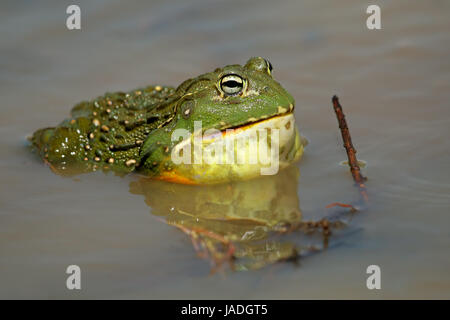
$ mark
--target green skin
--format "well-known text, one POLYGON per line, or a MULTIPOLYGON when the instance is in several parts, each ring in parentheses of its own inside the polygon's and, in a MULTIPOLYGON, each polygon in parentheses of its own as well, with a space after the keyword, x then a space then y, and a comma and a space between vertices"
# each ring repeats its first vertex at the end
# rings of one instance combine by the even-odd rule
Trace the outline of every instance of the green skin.
POLYGON ((136 171, 152 177, 159 177, 163 171, 173 170, 173 164, 170 160, 171 149, 179 142, 170 141, 172 132, 177 129, 194 130, 194 121, 202 121, 203 132, 209 129, 223 130, 238 127, 292 111, 294 103, 293 97, 272 78, 270 62, 262 58, 250 58, 245 65, 229 65, 185 81, 177 88, 156 86, 152 86, 126 93, 108 93, 91 101, 78 103, 71 111, 71 118, 64 120, 58 127, 41 129, 35 132, 32 138, 32 145, 53 170, 62 174, 69 174, 93 171, 101 169, 122 173, 136 171), (230 74, 240 76, 243 81, 243 90, 231 96, 221 85, 221 78, 230 74))

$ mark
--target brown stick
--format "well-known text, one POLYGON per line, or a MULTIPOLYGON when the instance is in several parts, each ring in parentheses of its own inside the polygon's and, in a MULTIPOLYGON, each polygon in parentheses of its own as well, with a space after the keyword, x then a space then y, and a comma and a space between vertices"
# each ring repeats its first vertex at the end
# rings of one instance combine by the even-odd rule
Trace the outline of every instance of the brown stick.
POLYGON ((365 202, 368 202, 368 197, 366 187, 364 183, 367 179, 361 174, 359 165, 356 156, 356 151, 352 143, 351 137, 341 105, 340 105, 338 97, 335 94, 332 99, 333 107, 336 114, 340 130, 341 130, 342 137, 348 158, 348 162, 353 178, 359 189, 361 195, 365 202))

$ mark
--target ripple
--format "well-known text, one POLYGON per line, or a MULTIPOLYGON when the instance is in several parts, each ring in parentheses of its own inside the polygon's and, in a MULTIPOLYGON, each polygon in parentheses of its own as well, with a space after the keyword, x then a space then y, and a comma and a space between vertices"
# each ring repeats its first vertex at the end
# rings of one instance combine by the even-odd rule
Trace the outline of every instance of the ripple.
POLYGON ((408 201, 408 207, 413 203, 424 203, 436 206, 445 206, 450 207, 450 183, 438 182, 414 176, 406 175, 399 179, 400 183, 394 183, 386 186, 378 193, 382 196, 387 198, 408 201))

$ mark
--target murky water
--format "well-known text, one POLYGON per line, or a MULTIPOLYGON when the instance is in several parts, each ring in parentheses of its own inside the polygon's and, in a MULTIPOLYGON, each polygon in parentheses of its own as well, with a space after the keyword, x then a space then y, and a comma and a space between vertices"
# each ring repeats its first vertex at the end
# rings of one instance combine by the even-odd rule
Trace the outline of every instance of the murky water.
MULTIPOLYGON (((68 31, 65 26, 65 2, 34 3, 1 2, 0 95, 0 148, 2 156, 0 162, 0 297, 5 298, 420 298, 450 298, 450 231, 450 59, 450 2, 436 1, 380 1, 382 12, 382 30, 368 31, 365 25, 367 2, 342 1, 226 1, 130 2, 126 4, 112 1, 82 2, 82 31, 68 31), (176 85, 188 78, 226 64, 243 63, 253 55, 269 58, 275 67, 274 75, 296 98, 296 116, 301 132, 311 141, 299 166, 301 177, 287 191, 275 181, 267 182, 254 194, 244 186, 240 192, 249 200, 264 191, 269 197, 292 199, 278 202, 282 208, 295 207, 304 219, 316 219, 327 213, 323 208, 330 202, 352 202, 358 197, 347 168, 338 164, 345 156, 330 99, 335 92, 340 96, 359 157, 368 162, 363 171, 369 178, 370 207, 352 218, 348 227, 333 238, 328 249, 299 260, 299 265, 288 263, 270 265, 256 271, 209 275, 210 267, 206 261, 198 258, 188 237, 177 228, 160 221, 168 218, 170 205, 185 209, 183 201, 192 191, 156 185, 133 174, 124 178, 96 173, 73 178, 63 178, 54 174, 25 148, 25 136, 38 128, 59 123, 76 102, 110 91, 131 89, 148 84, 176 85), (82 291, 67 291, 65 268, 75 263, 82 268, 82 291), (380 265, 382 273, 382 290, 366 289, 366 267, 372 264, 380 265), (165 188, 169 188, 168 196, 155 196, 165 188)), ((215 207, 204 206, 202 192, 196 192, 195 205, 187 211, 213 212, 215 207)), ((201 191, 217 205, 222 190, 201 191)), ((266 202, 261 201, 252 209, 261 211, 266 202)), ((224 225, 212 223, 218 231, 224 225)), ((290 236, 290 242, 304 241, 290 236)), ((220 204, 227 209, 229 204, 223 200, 220 204)), ((285 187, 292 182, 287 176, 285 187)))

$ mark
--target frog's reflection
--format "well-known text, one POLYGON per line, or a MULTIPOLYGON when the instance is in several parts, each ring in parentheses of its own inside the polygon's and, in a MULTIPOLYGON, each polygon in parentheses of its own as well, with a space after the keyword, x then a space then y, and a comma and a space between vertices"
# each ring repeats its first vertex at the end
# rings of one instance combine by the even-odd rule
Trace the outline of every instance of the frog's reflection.
POLYGON ((299 168, 292 166, 273 176, 263 176, 257 179, 226 184, 206 186, 197 186, 173 184, 144 178, 130 184, 131 193, 144 195, 146 203, 151 207, 152 214, 163 218, 168 224, 176 226, 191 236, 194 245, 198 251, 217 264, 226 260, 234 261, 233 266, 238 269, 255 269, 282 260, 287 260, 297 257, 297 244, 286 240, 282 237, 273 237, 273 233, 287 226, 298 225, 302 219, 297 192, 299 173, 299 168))

